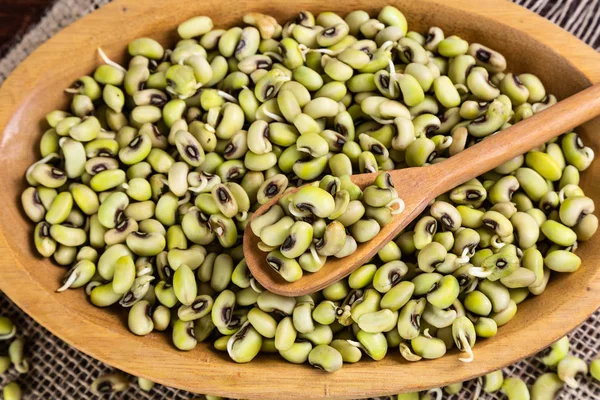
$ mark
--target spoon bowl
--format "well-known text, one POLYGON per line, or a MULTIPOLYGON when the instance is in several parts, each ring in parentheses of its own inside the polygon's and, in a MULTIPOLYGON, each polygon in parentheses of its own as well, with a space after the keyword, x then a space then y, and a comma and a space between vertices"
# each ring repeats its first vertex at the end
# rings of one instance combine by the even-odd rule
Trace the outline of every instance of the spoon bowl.
MULTIPOLYGON (((288 282, 283 279, 280 274, 266 263, 267 253, 261 251, 258 247, 260 240, 253 232, 248 225, 244 233, 243 243, 246 262, 255 279, 268 290, 284 296, 299 296, 309 294, 319 290, 343 278, 368 261, 374 254, 423 211, 431 199, 423 195, 425 188, 425 182, 421 180, 424 170, 438 169, 434 166, 410 168, 394 171, 389 171, 400 197, 406 206, 401 214, 395 215, 390 223, 384 226, 375 238, 365 244, 360 244, 355 252, 347 257, 338 259, 330 256, 322 269, 313 273, 305 273, 300 280, 293 282, 288 282)), ((352 175, 350 180, 363 190, 374 182, 379 173, 352 175)), ((262 214, 278 201, 280 197, 276 197, 262 206, 252 215, 252 219, 262 214)), ((296 188, 291 191, 296 191, 301 188, 296 188)))

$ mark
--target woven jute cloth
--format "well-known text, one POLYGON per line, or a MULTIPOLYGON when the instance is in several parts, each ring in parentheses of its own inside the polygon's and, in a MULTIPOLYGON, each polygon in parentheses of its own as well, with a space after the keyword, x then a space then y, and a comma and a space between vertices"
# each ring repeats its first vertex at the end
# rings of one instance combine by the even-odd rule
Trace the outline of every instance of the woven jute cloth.
MULTIPOLYGON (((27 374, 19 375, 13 369, 0 377, 0 387, 15 379, 24 390, 24 399, 46 400, 61 399, 91 399, 95 397, 89 388, 92 381, 104 373, 111 372, 112 368, 74 349, 36 323, 7 298, 0 293, 0 314, 11 318, 19 328, 20 333, 26 336, 27 344, 26 353, 32 367, 27 374)), ((109 0, 58 0, 37 25, 20 39, 0 62, 0 84, 19 63, 41 44, 64 27, 109 2, 109 0)), ((600 0, 513 0, 518 4, 528 8, 567 30, 596 49, 600 50, 600 0)), ((572 354, 589 362, 600 355, 600 309, 577 329, 569 334, 572 354)), ((132 384, 127 391, 114 394, 109 399, 168 399, 179 400, 194 398, 193 394, 164 386, 156 385, 150 393, 142 392, 131 377, 132 384)), ((520 377, 530 386, 536 378, 549 370, 540 362, 539 356, 524 360, 504 369, 505 376, 520 377)), ((579 389, 563 389, 556 398, 565 400, 586 399, 600 399, 600 385, 590 377, 581 377, 579 389)), ((451 396, 444 393, 444 399, 472 399, 475 391, 476 381, 467 382, 459 395, 451 396)), ((482 394, 480 399, 499 399, 506 398, 501 394, 482 394)), ((6 354, 8 342, 0 342, 0 354, 6 354)))

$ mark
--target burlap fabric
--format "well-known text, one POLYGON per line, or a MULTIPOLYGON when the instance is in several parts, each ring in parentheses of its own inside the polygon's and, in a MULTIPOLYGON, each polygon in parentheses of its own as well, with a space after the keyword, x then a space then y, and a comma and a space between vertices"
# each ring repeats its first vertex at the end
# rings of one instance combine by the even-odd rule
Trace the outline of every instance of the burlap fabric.
MULTIPOLYGON (((104 373, 111 371, 110 367, 74 349, 36 323, 0 293, 0 314, 11 318, 27 338, 27 354, 32 368, 28 374, 18 376, 13 370, 0 377, 0 386, 15 379, 21 384, 25 393, 24 399, 46 400, 95 398, 88 388, 93 379, 104 373)), ((0 83, 28 54, 61 29, 110 0, 57 0, 39 24, 21 38, 0 62, 0 83)), ((518 4, 538 13, 564 28, 595 48, 600 50, 600 0, 513 0, 518 4)), ((589 362, 600 354, 600 309, 575 331, 570 334, 571 353, 589 362)), ((132 384, 127 391, 113 395, 109 399, 189 399, 195 396, 191 393, 158 385, 148 394, 140 390, 131 378, 132 384)), ((535 357, 520 362, 503 370, 507 376, 518 376, 531 385, 547 368, 535 357)), ((587 375, 581 382, 580 388, 564 390, 556 397, 563 400, 588 399, 600 399, 600 384, 587 375)), ((443 395, 445 399, 472 399, 476 383, 471 380, 458 396, 443 395)), ((502 399, 503 395, 483 395, 481 399, 502 399)), ((0 342, 0 354, 5 354, 8 343, 0 342)))

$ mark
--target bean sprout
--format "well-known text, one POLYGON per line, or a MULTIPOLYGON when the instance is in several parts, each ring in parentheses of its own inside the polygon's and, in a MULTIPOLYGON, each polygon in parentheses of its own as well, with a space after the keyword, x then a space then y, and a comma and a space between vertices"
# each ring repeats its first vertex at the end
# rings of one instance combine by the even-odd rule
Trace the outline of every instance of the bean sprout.
POLYGON ((117 63, 113 61, 109 58, 108 57, 100 47, 98 47, 97 50, 104 63, 113 67, 121 71, 122 72, 127 72, 127 69, 126 69, 117 63))

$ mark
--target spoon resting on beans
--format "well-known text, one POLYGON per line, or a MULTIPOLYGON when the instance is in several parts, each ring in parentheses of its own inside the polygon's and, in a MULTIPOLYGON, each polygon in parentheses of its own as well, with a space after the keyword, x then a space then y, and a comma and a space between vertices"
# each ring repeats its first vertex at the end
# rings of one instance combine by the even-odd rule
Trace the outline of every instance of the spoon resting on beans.
MULTIPOLYGON (((260 238, 255 235, 249 223, 244 231, 243 246, 245 259, 254 278, 269 291, 286 296, 299 296, 316 292, 345 277, 370 260, 383 247, 409 224, 438 196, 568 131, 600 114, 600 83, 578 93, 510 127, 488 137, 476 144, 443 161, 423 167, 418 167, 387 171, 404 209, 393 216, 390 222, 383 226, 375 237, 367 242, 358 244, 356 251, 343 258, 329 257, 321 269, 312 273, 305 273, 298 281, 288 282, 267 262, 267 253, 259 249, 260 238)), ((351 175, 350 180, 363 190, 373 184, 379 173, 351 175)), ((266 212, 281 199, 280 195, 261 206, 252 216, 252 220, 266 212)), ((292 193, 301 188, 293 188, 292 193)))

